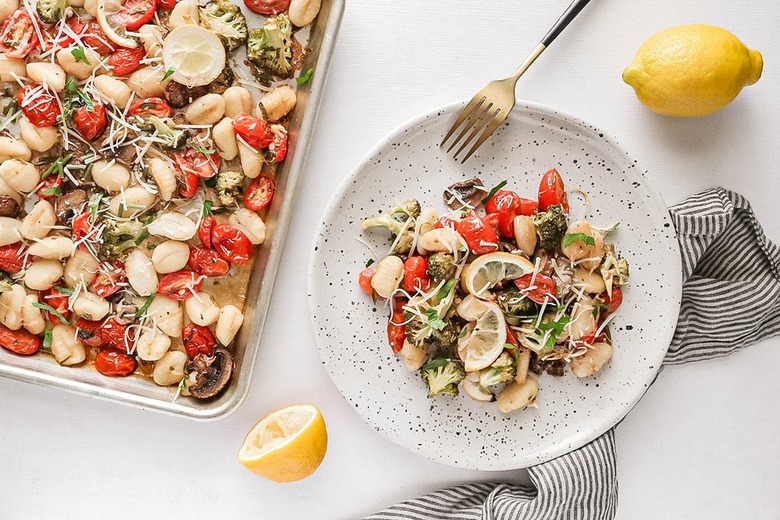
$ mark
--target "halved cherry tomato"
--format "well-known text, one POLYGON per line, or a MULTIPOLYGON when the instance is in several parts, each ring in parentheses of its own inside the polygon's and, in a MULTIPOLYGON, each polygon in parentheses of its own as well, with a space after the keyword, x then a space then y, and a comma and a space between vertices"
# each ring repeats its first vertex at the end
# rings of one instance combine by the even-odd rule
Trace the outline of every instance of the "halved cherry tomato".
POLYGON ((109 377, 125 377, 132 374, 136 367, 136 363, 133 357, 110 348, 104 348, 99 351, 94 362, 96 370, 102 374, 109 377))
POLYGON ((183 301, 193 296, 193 292, 197 292, 201 289, 203 276, 191 271, 180 271, 164 275, 160 280, 157 292, 171 299, 178 301, 183 301))
POLYGON ((458 221, 455 230, 463 237, 471 251, 476 254, 484 254, 498 250, 498 238, 495 230, 482 219, 477 213, 472 211, 462 220, 458 221))
POLYGON ((497 220, 499 232, 506 237, 514 237, 514 220, 517 215, 532 215, 538 211, 538 203, 532 200, 523 198, 512 191, 504 190, 500 190, 491 198, 485 206, 485 209, 488 214, 494 214, 498 215, 497 220))
POLYGON ((92 284, 92 291, 99 296, 105 298, 114 294, 120 290, 122 286, 117 284, 125 282, 127 277, 124 266, 121 262, 114 260, 115 261, 104 262, 99 268, 96 276, 92 284))
POLYGON ((15 274, 26 268, 29 263, 29 259, 25 264, 26 252, 26 247, 21 243, 16 243, 14 244, 6 245, 0 247, 0 269, 8 273, 15 274))
POLYGON ((93 110, 89 110, 88 106, 82 106, 76 113, 74 120, 78 132, 88 141, 92 141, 102 135, 107 125, 107 118, 105 106, 101 102, 93 101, 93 110))
POLYGON ((608 295, 606 291, 600 295, 605 303, 607 307, 607 315, 614 313, 618 309, 622 303, 623 299, 622 290, 617 286, 613 285, 611 295, 608 295))
POLYGON ((35 85, 33 86, 27 86, 20 90, 17 96, 17 102, 23 113, 32 124, 39 127, 50 127, 54 125, 61 112, 55 96, 41 85, 35 85))
POLYGON ((101 27, 97 20, 93 19, 86 20, 82 20, 75 16, 67 19, 66 23, 80 38, 84 44, 92 48, 98 53, 102 55, 107 55, 113 52, 117 48, 116 44, 112 43, 101 27))
POLYGON ((0 51, 9 57, 16 58, 25 58, 34 49, 39 45, 39 40, 34 25, 37 21, 32 19, 26 9, 22 8, 12 13, 4 22, 0 31, 0 51))
POLYGON ((274 136, 273 144, 269 145, 269 150, 273 152, 273 161, 278 163, 283 161, 287 155, 288 145, 288 131, 283 125, 277 124, 270 126, 274 136))
POLYGON ((190 269, 199 274, 212 277, 217 277, 226 275, 230 269, 230 265, 226 260, 222 259, 215 250, 195 247, 190 250, 190 255, 188 261, 188 265, 190 269))
POLYGON ((156 0, 124 0, 121 9, 113 15, 114 21, 123 26, 130 31, 134 31, 138 29, 152 18, 156 10, 157 4, 156 0))
POLYGON ((0 346, 19 355, 30 355, 34 354, 39 350, 41 342, 38 336, 30 333, 23 329, 15 331, 11 330, 0 324, 0 346))
POLYGON ((404 324, 403 313, 403 306, 406 304, 407 300, 403 298, 394 298, 392 310, 390 318, 388 322, 387 329, 388 341, 394 353, 398 353, 403 347, 406 334, 406 325, 404 324))
POLYGON ((430 279, 427 273, 427 259, 422 256, 412 256, 405 261, 404 268, 403 289, 412 295, 419 290, 421 292, 428 290, 430 283, 430 279))
POLYGON ((85 212, 73 218, 72 223, 72 227, 73 237, 75 242, 80 242, 78 247, 83 250, 90 252, 85 242, 91 239, 89 238, 83 242, 82 239, 89 236, 95 241, 97 237, 94 236, 94 228, 93 224, 89 222, 90 216, 90 212, 85 212))
POLYGON ((53 48, 57 50, 69 47, 74 41, 74 39, 67 35, 64 31, 60 31, 59 26, 56 24, 51 26, 43 32, 44 41, 42 43, 41 47, 43 51, 48 51, 53 48))
POLYGON ((569 213, 569 206, 563 181, 559 173, 556 169, 551 169, 545 173, 540 182, 538 195, 539 205, 541 210, 545 211, 552 205, 561 205, 564 213, 569 213))
POLYGON ((158 9, 163 10, 172 10, 176 5, 177 4, 177 0, 158 0, 157 5, 158 9))
POLYGON ((236 134, 242 138, 248 145, 257 150, 268 147, 274 140, 274 135, 266 121, 263 119, 251 116, 247 114, 240 114, 233 120, 233 128, 236 134))
POLYGON ((253 245, 247 236, 239 229, 230 225, 216 225, 212 231, 212 247, 221 257, 232 264, 239 265, 246 265, 252 253, 253 245))
POLYGON ((275 193, 276 186, 274 178, 268 174, 263 174, 253 180, 248 187, 244 197, 244 201, 247 207, 254 211, 258 211, 268 206, 271 202, 275 193))
POLYGON ((291 0, 244 0, 245 5, 253 12, 265 16, 272 16, 285 11, 290 7, 291 0))
POLYGON ((192 197, 197 193, 198 185, 198 177, 191 173, 183 171, 176 167, 176 177, 179 188, 179 194, 183 197, 188 198, 192 197))
POLYGON ((216 220, 213 216, 209 215, 201 220, 198 230, 198 235, 201 242, 205 248, 210 249, 212 248, 212 230, 216 224, 216 220))
POLYGON ((184 152, 180 152, 174 153, 174 161, 177 168, 184 173, 207 179, 216 175, 219 170, 221 163, 221 158, 217 153, 212 141, 202 134, 192 139, 193 143, 201 149, 196 149, 189 145, 185 147, 184 152), (211 153, 205 153, 199 150, 206 150, 211 153))
POLYGON ((153 115, 161 118, 170 117, 173 111, 166 101, 158 97, 152 97, 150 98, 145 98, 131 105, 128 111, 128 116, 137 116, 142 118, 146 118, 153 115))
MULTIPOLYGON (((121 47, 111 54, 108 60, 108 64, 112 69, 113 76, 126 76, 141 67, 140 61, 146 57, 146 49, 142 46, 135 48, 129 48, 121 47)), ((129 113, 136 104, 132 104, 129 113)))
POLYGON ((434 228, 445 228, 456 229, 459 220, 450 217, 444 216, 439 218, 435 224, 434 223, 434 228))
POLYGON ((359 286, 368 296, 373 297, 373 288, 371 284, 371 281, 376 271, 376 267, 372 266, 367 268, 360 272, 359 277, 359 286))
MULTIPOLYGON (((69 308, 69 295, 59 292, 54 287, 40 292, 40 303, 50 306, 60 314, 65 320, 69 321, 72 316, 72 312, 69 308)), ((56 324, 61 324, 62 320, 57 316, 49 311, 44 310, 45 315, 50 322, 56 324)))
POLYGON ((100 329, 100 336, 104 345, 115 349, 123 353, 127 352, 129 346, 132 346, 135 341, 135 329, 131 329, 128 325, 120 323, 113 318, 104 323, 100 329))
POLYGON ((98 321, 91 321, 83 318, 79 318, 76 323, 76 333, 79 340, 87 346, 96 347, 100 347, 104 345, 104 341, 101 334, 102 322, 98 321))
POLYGON ((187 324, 182 331, 182 341, 187 355, 190 359, 194 359, 199 354, 204 354, 211 357, 213 350, 216 345, 216 341, 211 331, 206 327, 194 324, 187 324))
POLYGON ((541 304, 545 302, 546 298, 548 302, 556 297, 556 286, 554 281, 550 277, 540 273, 537 273, 533 281, 533 287, 530 282, 534 274, 527 274, 514 280, 515 284, 528 298, 537 303, 541 304))
POLYGON ((47 199, 57 197, 61 194, 61 188, 63 184, 63 178, 56 175, 48 175, 36 192, 36 195, 41 199, 47 199))

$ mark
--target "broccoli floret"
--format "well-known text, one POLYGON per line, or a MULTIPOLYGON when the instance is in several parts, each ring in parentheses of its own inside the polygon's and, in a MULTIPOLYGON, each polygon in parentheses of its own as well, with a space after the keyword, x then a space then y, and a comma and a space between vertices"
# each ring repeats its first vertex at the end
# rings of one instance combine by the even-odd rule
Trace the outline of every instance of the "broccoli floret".
POLYGON ((439 252, 428 257, 427 272, 428 276, 432 279, 434 283, 439 283, 443 280, 448 280, 453 278, 457 269, 457 266, 452 255, 445 253, 439 252))
POLYGON ((209 93, 223 94, 230 86, 232 86, 235 80, 235 75, 229 65, 226 65, 225 67, 218 77, 208 85, 208 89, 209 93))
POLYGON ((548 251, 554 252, 560 248, 561 242, 568 228, 567 216, 563 211, 561 205, 550 205, 547 211, 540 213, 534 217, 533 221, 536 226, 539 239, 540 246, 548 251))
POLYGON ((496 302, 502 310, 504 314, 517 317, 535 315, 537 314, 537 307, 535 303, 527 297, 516 286, 512 285, 495 292, 496 302))
POLYGON ((159 143, 161 147, 169 149, 177 148, 183 144, 189 136, 186 130, 176 129, 170 126, 162 119, 156 116, 149 116, 148 121, 157 133, 156 137, 157 137, 165 141, 163 143, 159 143))
POLYGON ((479 381, 480 385, 485 388, 506 382, 514 378, 516 374, 516 366, 508 352, 504 351, 489 368, 484 369, 480 372, 479 381))
POLYGON ((124 260, 131 249, 138 246, 141 242, 145 233, 144 225, 140 222, 136 220, 131 220, 121 221, 110 218, 106 218, 103 222, 105 226, 100 239, 100 254, 106 258, 124 260))
POLYGON ((226 206, 233 206, 236 202, 236 197, 239 197, 241 192, 240 188, 244 179, 244 173, 237 171, 222 171, 217 174, 216 179, 215 189, 221 205, 226 206))
POLYGON ((12 278, 10 273, 0 270, 0 293, 7 292, 5 291, 10 291, 14 282, 12 278))
POLYGON ((226 0, 219 0, 199 9, 200 21, 200 25, 210 30, 218 35, 223 44, 229 52, 237 48, 246 42, 248 33, 246 19, 237 6, 226 0))
POLYGON ((68 4, 67 0, 39 0, 37 4, 36 9, 39 18, 45 23, 49 23, 51 24, 59 22, 63 17, 68 4))
POLYGON ((401 255, 409 253, 414 239, 414 231, 415 219, 420 215, 420 207, 419 202, 413 199, 409 199, 404 203, 403 207, 394 207, 389 211, 378 217, 366 218, 361 225, 364 230, 377 227, 382 227, 388 229, 392 234, 395 244, 391 254, 401 255))
POLYGON ((614 245, 609 244, 605 246, 605 259, 601 266, 600 270, 606 286, 607 294, 611 294, 613 285, 621 286, 627 283, 630 274, 629 263, 623 258, 616 255, 614 245))
POLYGON ((262 27, 253 29, 249 32, 247 47, 247 57, 252 63, 261 68, 279 76, 288 76, 293 72, 292 57, 292 25, 288 17, 284 14, 279 14, 268 19, 262 27))
POLYGON ((424 382, 428 385, 429 389, 428 397, 432 398, 438 395, 447 395, 458 396, 458 386, 465 376, 465 371, 461 362, 456 360, 443 358, 438 358, 427 362, 421 369, 421 376, 424 382))

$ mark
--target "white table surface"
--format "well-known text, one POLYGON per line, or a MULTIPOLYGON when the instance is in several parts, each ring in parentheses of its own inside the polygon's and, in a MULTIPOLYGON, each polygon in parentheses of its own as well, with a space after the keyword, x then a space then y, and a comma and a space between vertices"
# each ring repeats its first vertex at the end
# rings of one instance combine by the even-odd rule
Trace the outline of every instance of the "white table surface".
MULTIPOLYGON (((568 4, 569 0, 448 0, 433 2, 353 0, 348 4, 314 141, 248 400, 234 415, 214 423, 195 423, 8 380, 0 380, 0 519, 61 518, 180 518, 355 519, 397 501, 445 486, 471 481, 524 479, 524 472, 489 473, 453 469, 406 452, 365 425, 332 384, 319 361, 308 319, 305 277, 314 227, 335 185, 381 137, 402 122, 433 107, 470 96, 488 80, 508 75, 568 4), (277 485, 255 477, 236 462, 236 452, 247 429, 268 411, 295 402, 312 402, 322 409, 330 432, 328 455, 317 473, 300 483, 277 485)), ((521 81, 519 96, 573 113, 611 133, 646 167, 669 203, 718 183, 749 197, 770 238, 780 241, 780 151, 779 4, 757 0, 622 1, 594 0, 521 81), (713 23, 728 28, 765 56, 764 78, 730 106, 712 117, 689 120, 662 118, 643 108, 619 76, 642 41, 657 30, 687 22, 713 23)), ((774 338, 724 359, 668 368, 617 431, 620 484, 618 519, 775 519, 780 517, 780 475, 779 338, 774 338)))

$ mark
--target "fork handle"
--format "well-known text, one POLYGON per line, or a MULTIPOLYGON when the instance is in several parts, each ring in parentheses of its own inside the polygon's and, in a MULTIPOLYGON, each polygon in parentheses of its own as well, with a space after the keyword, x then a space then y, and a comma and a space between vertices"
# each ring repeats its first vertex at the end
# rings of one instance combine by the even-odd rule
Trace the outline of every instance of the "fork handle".
POLYGON ((569 7, 545 36, 540 43, 545 47, 548 47, 582 10, 589 2, 591 0, 574 0, 569 7))

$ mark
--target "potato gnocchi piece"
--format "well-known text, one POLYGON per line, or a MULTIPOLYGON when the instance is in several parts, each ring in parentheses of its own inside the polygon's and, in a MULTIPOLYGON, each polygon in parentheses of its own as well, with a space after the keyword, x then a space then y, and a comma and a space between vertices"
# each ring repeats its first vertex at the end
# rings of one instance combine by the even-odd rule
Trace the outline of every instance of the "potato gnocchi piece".
POLYGON ((82 362, 86 359, 86 350, 84 345, 78 338, 75 328, 69 325, 59 324, 54 326, 52 330, 51 351, 57 362, 62 365, 68 366, 78 364, 82 362))
POLYGON ((173 240, 184 241, 188 240, 195 236, 197 229, 195 222, 188 217, 178 212, 172 212, 170 213, 165 213, 154 220, 147 228, 148 231, 151 235, 165 237, 173 240))
POLYGON ((288 10, 288 16, 293 24, 298 27, 303 27, 309 24, 315 19, 321 8, 321 0, 291 0, 288 10))
POLYGON ((27 294, 23 287, 18 284, 13 284, 11 289, 0 294, 0 322, 9 329, 14 330, 18 330, 22 328, 23 322, 23 308, 27 294))
POLYGON ((82 48, 86 61, 77 59, 73 52, 77 46, 72 46, 67 48, 59 50, 56 54, 56 60, 64 72, 68 75, 74 76, 77 80, 85 80, 90 77, 101 62, 101 57, 94 49, 88 46, 83 46, 82 48))
POLYGON ((229 346, 232 342, 243 323, 244 317, 240 310, 235 305, 229 304, 221 308, 215 331, 216 339, 224 346, 229 346))
POLYGON ((32 334, 42 334, 46 328, 46 321, 43 316, 42 310, 34 305, 39 303, 38 296, 34 294, 28 294, 24 300, 22 310, 22 324, 25 329, 32 334))
POLYGON ((21 226, 20 231, 23 237, 27 239, 41 239, 47 236, 57 221, 55 210, 51 203, 46 200, 39 200, 23 220, 21 226))
POLYGON ((131 287, 141 296, 148 296, 156 292, 159 282, 151 259, 140 249, 134 249, 129 254, 125 262, 125 269, 128 281, 131 287))
POLYGON ((26 75, 37 84, 46 85, 49 89, 59 93, 63 91, 66 83, 66 74, 62 67, 56 64, 49 62, 33 62, 26 65, 26 75))
POLYGON ((168 162, 158 158, 152 158, 148 163, 148 169, 159 191, 160 198, 165 201, 170 201, 176 191, 177 186, 174 167, 168 162))
MULTIPOLYGON (((22 59, 10 57, 4 54, 0 54, 0 81, 5 82, 15 82, 16 80, 15 76, 22 79, 26 74, 26 68, 25 61, 22 59)), ((3 12, 0 7, 0 16, 3 12)))
POLYGON ((281 85, 264 95, 257 106, 256 117, 263 117, 263 112, 270 122, 277 122, 293 110, 297 101, 297 96, 295 90, 291 87, 287 85, 281 85))
POLYGON ((73 304, 73 312, 86 319, 92 321, 98 321, 103 319, 109 314, 111 307, 109 302, 97 295, 87 291, 81 291, 73 304))
POLYGON ((109 206, 109 212, 114 215, 124 218, 130 218, 140 213, 145 211, 155 203, 156 195, 139 186, 133 186, 114 196, 111 200, 109 206))
POLYGON ((23 193, 28 193, 34 190, 41 180, 40 173, 35 165, 25 160, 13 159, 9 159, 0 163, 0 177, 12 188, 18 192, 23 193))
POLYGON ((162 96, 166 85, 170 82, 170 78, 163 79, 166 71, 163 67, 147 66, 138 69, 130 74, 126 81, 128 87, 132 89, 138 98, 158 97, 162 96))
POLYGON ((214 142, 221 157, 226 160, 233 160, 238 154, 238 144, 233 126, 233 120, 229 117, 225 117, 212 128, 212 135, 214 142))
POLYGON ((169 240, 157 245, 152 253, 152 262, 157 273, 164 274, 172 273, 183 269, 187 264, 190 252, 190 248, 186 243, 177 241, 169 240))
POLYGON ((31 256, 35 256, 44 259, 62 260, 71 256, 74 252, 75 248, 74 243, 69 237, 61 236, 49 236, 35 242, 28 248, 28 252, 31 256))
POLYGON ((80 249, 76 249, 72 256, 68 259, 65 265, 63 278, 67 286, 71 288, 76 287, 80 282, 88 286, 95 280, 100 265, 97 259, 87 252, 80 249))
POLYGON ((156 361, 163 357, 169 351, 171 344, 171 339, 167 335, 153 331, 145 331, 138 339, 135 345, 135 350, 136 354, 141 360, 148 361, 156 361))
POLYGON ((24 276, 24 282, 27 287, 34 290, 46 290, 51 288, 62 278, 63 272, 63 266, 59 261, 43 259, 32 262, 28 267, 24 276))
POLYGON ((161 294, 157 294, 145 313, 149 320, 150 325, 156 326, 157 329, 170 337, 181 337, 181 333, 183 325, 183 310, 178 302, 172 300, 161 294))
POLYGON ((124 82, 110 76, 102 75, 94 79, 94 85, 108 102, 112 103, 123 109, 125 108, 132 94, 131 88, 124 82))
POLYGON ((239 140, 237 144, 240 161, 242 169, 246 177, 252 179, 258 177, 262 170, 263 162, 263 155, 259 152, 248 146, 239 140))
POLYGON ((252 94, 248 89, 238 86, 230 86, 222 95, 225 102, 225 115, 230 118, 234 118, 240 114, 249 114, 252 109, 252 94))
POLYGON ((252 243, 256 245, 261 244, 265 241, 266 233, 266 227, 262 218, 253 211, 246 208, 238 208, 229 218, 229 223, 239 228, 245 233, 252 243))
POLYGON ((99 186, 110 193, 118 193, 123 189, 128 188, 130 182, 131 174, 130 170, 122 164, 115 161, 110 161, 100 160, 94 162, 91 172, 93 181, 99 186))
POLYGON ((197 2, 194 0, 180 0, 175 6, 171 12, 168 25, 171 31, 179 27, 186 25, 199 25, 199 14, 197 2))
POLYGON ((189 123, 199 125, 213 125, 222 119, 225 114, 226 107, 225 100, 220 94, 207 94, 194 100, 185 110, 185 117, 189 123))
POLYGON ((32 124, 26 117, 22 116, 18 121, 20 131, 20 135, 25 144, 33 151, 42 152, 47 151, 56 145, 59 141, 60 135, 55 127, 39 127, 32 124))
POLYGON ((162 32, 159 26, 151 24, 146 24, 141 27, 137 31, 143 44, 148 57, 156 57, 162 52, 163 42, 163 37, 162 32))
POLYGON ((0 246, 8 245, 20 242, 22 240, 21 227, 21 221, 8 217, 0 217, 0 246))
POLYGON ((0 135, 0 163, 4 163, 10 159, 15 159, 23 161, 29 161, 32 156, 31 150, 25 142, 17 138, 3 135, 0 135))
POLYGON ((216 322, 220 315, 220 307, 215 302, 212 296, 203 292, 200 292, 185 301, 185 309, 190 320, 197 325, 208 326, 216 322))
POLYGON ((168 351, 161 359, 156 362, 153 372, 153 379, 155 383, 161 386, 169 386, 177 384, 184 378, 185 372, 185 366, 187 362, 187 356, 184 352, 178 351, 168 351))

